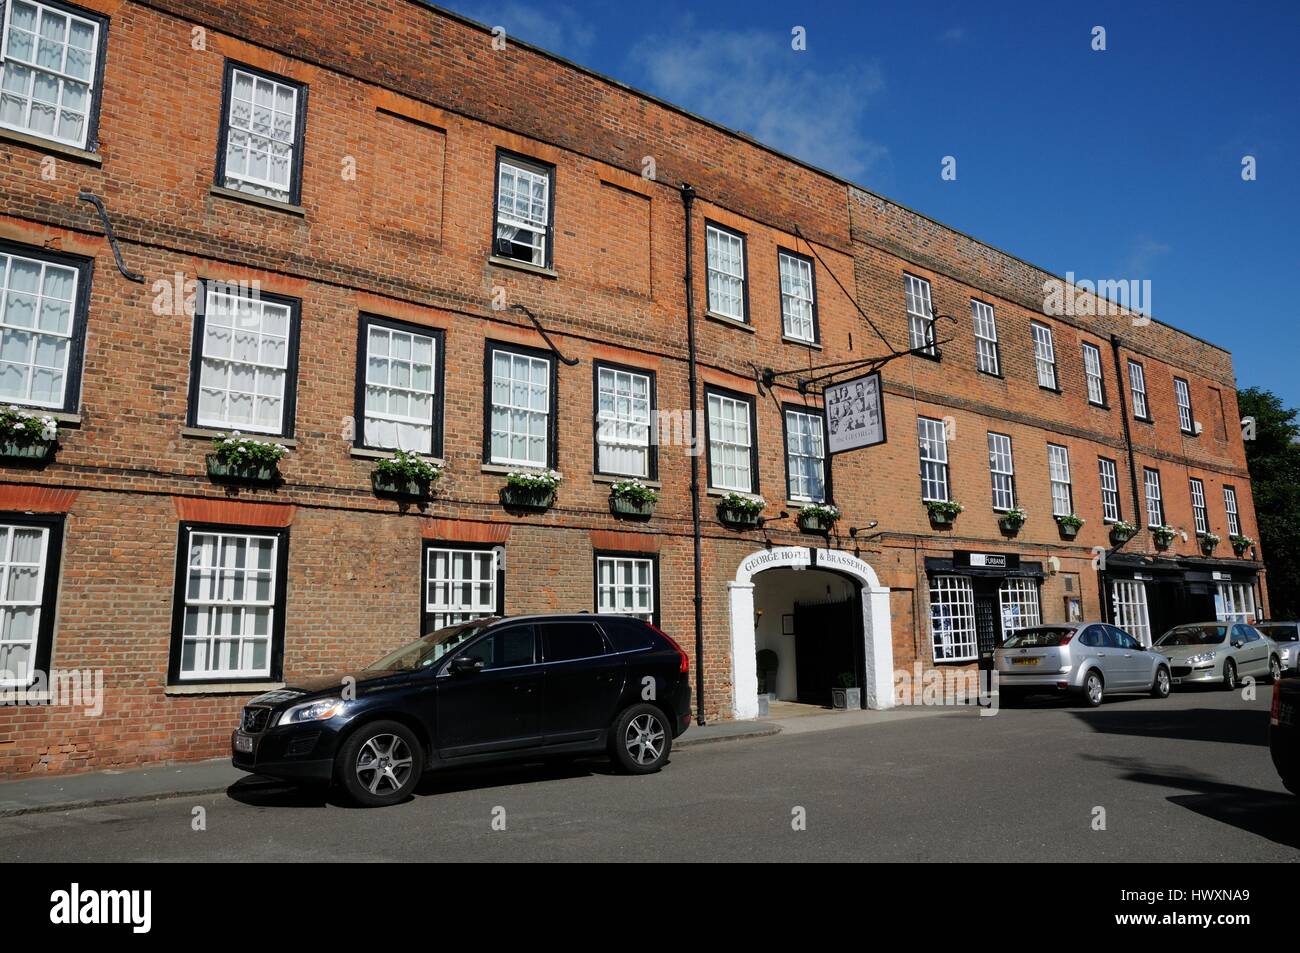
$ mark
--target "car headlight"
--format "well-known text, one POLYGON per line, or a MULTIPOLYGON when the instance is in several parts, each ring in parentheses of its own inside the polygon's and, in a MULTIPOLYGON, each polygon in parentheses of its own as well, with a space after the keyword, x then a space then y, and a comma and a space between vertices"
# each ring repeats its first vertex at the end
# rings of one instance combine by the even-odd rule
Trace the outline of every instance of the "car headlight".
POLYGON ((1217 656, 1217 652, 1211 651, 1190 656, 1185 660, 1190 664, 1195 664, 1209 662, 1213 662, 1217 656))
POLYGON ((328 698, 305 703, 291 707, 281 714, 277 725, 281 726, 327 720, 343 713, 348 708, 348 703, 340 698, 328 698))

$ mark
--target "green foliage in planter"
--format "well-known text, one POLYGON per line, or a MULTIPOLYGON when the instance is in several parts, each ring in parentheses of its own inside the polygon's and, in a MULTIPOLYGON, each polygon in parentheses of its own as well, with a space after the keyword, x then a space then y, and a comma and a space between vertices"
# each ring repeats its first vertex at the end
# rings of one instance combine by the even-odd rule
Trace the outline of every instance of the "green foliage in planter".
POLYGON ((22 447, 53 443, 58 438, 58 423, 50 416, 31 413, 12 405, 6 409, 0 410, 0 443, 7 443, 22 447))
POLYGON ((927 509, 932 517, 938 517, 952 519, 964 510, 963 504, 953 501, 935 501, 924 501, 927 509))
POLYGON ((1234 550, 1244 550, 1255 544, 1255 540, 1251 537, 1239 534, 1232 534, 1228 537, 1234 550))
POLYGON ((1023 525, 1027 518, 1027 513, 1022 507, 1015 506, 1000 515, 999 521, 1018 528, 1023 525))
POLYGON ((392 458, 384 459, 377 462, 373 472, 393 484, 402 485, 412 483, 429 484, 434 482, 440 477, 442 470, 440 466, 411 453, 398 450, 392 458))
POLYGON ((1073 513, 1066 515, 1059 515, 1055 517, 1058 524, 1063 527, 1071 528, 1077 530, 1085 523, 1084 519, 1073 513))
POLYGON ((655 490, 636 479, 619 480, 612 484, 610 494, 612 498, 638 505, 652 505, 658 502, 659 496, 655 490))
POLYGON ((1151 527, 1154 538, 1159 545, 1166 546, 1171 542, 1177 534, 1177 531, 1172 527, 1164 525, 1160 526, 1151 527))
POLYGON ((766 506, 766 500, 761 497, 752 497, 733 492, 729 492, 720 498, 718 506, 720 510, 730 511, 745 516, 753 517, 763 512, 766 506))
POLYGON ((835 506, 828 504, 812 503, 802 507, 799 512, 799 518, 815 520, 827 525, 832 524, 839 520, 842 515, 840 510, 835 506))
POLYGON ((507 476, 507 485, 515 489, 540 493, 547 492, 555 492, 562 478, 560 474, 553 470, 519 470, 510 472, 507 476))
POLYGON ((1114 534, 1126 536, 1130 537, 1136 534, 1138 530, 1138 526, 1132 523, 1123 520, 1119 520, 1111 524, 1111 529, 1114 534))
POLYGON ((219 434, 213 440, 213 454, 217 460, 228 467, 245 468, 274 467, 289 451, 284 445, 252 438, 243 437, 239 431, 233 431, 229 437, 219 434))
POLYGON ((1197 532, 1198 541, 1202 547, 1212 548, 1218 545, 1221 541, 1221 537, 1211 532, 1197 532))

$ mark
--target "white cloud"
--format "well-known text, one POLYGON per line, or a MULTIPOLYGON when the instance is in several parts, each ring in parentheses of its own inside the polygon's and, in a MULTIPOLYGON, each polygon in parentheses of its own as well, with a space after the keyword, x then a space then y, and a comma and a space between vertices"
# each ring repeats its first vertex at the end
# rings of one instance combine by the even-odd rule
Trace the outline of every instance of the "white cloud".
POLYGON ((1172 249, 1170 245, 1147 236, 1140 236, 1131 241, 1125 261, 1126 273, 1129 277, 1147 277, 1156 260, 1169 253, 1172 249))
POLYGON ((966 37, 966 30, 964 27, 954 26, 941 33, 938 38, 940 42, 946 45, 957 45, 964 41, 966 37))
POLYGON ((867 137, 862 130, 869 102, 885 86, 880 66, 873 61, 822 70, 814 51, 792 51, 788 35, 755 30, 735 31, 687 29, 668 36, 652 37, 637 44, 629 54, 631 65, 648 91, 708 119, 749 134, 761 142, 850 179, 861 180, 888 155, 887 147, 867 137))

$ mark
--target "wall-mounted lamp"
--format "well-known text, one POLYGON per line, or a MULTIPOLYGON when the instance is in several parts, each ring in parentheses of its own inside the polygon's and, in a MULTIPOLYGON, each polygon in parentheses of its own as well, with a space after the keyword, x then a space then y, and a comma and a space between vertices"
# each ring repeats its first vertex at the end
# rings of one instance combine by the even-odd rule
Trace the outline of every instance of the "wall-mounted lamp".
POLYGON ((859 533, 876 528, 880 523, 876 520, 872 520, 864 527, 849 527, 849 533, 850 537, 856 539, 859 533))

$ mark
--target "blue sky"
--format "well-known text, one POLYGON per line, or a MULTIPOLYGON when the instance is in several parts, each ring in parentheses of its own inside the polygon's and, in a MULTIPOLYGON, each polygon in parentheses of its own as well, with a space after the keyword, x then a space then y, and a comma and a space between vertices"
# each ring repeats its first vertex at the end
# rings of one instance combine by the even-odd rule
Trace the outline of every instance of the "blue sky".
POLYGON ((1249 3, 999 2, 995 3, 783 3, 761 0, 635 5, 616 3, 452 0, 444 5, 792 153, 1056 273, 1094 279, 1150 279, 1154 316, 1232 350, 1240 386, 1266 386, 1300 408, 1300 310, 1291 283, 1300 273, 1300 2, 1249 3), (956 181, 940 179, 944 156, 956 157, 956 181), (791 29, 805 27, 807 50, 791 50, 791 29), (1257 179, 1242 181, 1242 157, 1255 156, 1257 179), (1106 28, 1106 51, 1092 50, 1093 27, 1106 28))

